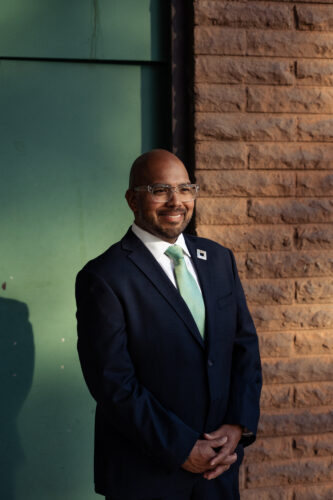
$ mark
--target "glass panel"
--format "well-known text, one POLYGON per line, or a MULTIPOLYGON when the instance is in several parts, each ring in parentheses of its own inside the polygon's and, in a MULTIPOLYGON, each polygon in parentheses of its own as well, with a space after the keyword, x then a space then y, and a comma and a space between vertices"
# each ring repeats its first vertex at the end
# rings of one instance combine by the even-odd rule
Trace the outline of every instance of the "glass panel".
POLYGON ((21 0, 5 0, 0 3, 0 57, 80 59, 103 59, 157 61, 166 60, 168 50, 169 10, 169 2, 165 0, 21 0))
POLYGON ((101 252, 124 234, 133 219, 124 199, 130 164, 143 150, 167 144, 164 135, 166 120, 157 87, 167 81, 159 68, 120 65, 17 61, 3 61, 0 66, 0 166, 1 234, 0 257, 0 375, 1 415, 0 438, 1 445, 0 464, 1 468, 0 497, 7 500, 91 500, 98 497, 93 492, 93 403, 85 386, 79 366, 76 350, 74 283, 76 273, 86 261, 101 252))

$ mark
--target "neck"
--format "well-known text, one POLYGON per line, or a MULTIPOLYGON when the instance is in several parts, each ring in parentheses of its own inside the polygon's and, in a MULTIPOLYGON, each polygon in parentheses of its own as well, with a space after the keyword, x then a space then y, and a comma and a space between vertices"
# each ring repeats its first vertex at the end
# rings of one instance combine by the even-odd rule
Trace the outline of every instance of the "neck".
POLYGON ((167 242, 171 244, 174 244, 177 240, 179 236, 178 234, 176 237, 170 238, 162 234, 155 232, 155 233, 142 226, 141 224, 134 220, 134 224, 139 228, 144 231, 161 240, 167 242))

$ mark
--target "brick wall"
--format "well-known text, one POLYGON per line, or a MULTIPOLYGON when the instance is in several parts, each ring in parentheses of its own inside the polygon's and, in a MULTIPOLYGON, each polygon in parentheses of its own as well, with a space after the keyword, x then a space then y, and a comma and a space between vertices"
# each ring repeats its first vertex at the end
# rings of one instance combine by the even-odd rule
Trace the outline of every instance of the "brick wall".
POLYGON ((262 412, 257 443, 248 449, 241 476, 242 500, 332 500, 333 493, 333 255, 333 0, 305 2, 195 0, 194 5, 194 85, 196 178, 203 190, 197 205, 197 232, 234 249, 250 308, 259 333, 265 383, 261 400, 262 412))

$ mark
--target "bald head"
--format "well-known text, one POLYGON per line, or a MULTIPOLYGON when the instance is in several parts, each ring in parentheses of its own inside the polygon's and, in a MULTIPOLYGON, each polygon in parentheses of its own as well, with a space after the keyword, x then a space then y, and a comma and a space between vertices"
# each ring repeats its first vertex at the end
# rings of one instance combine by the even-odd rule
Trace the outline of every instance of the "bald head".
POLYGON ((154 149, 139 156, 132 165, 129 180, 129 189, 132 189, 137 186, 151 184, 151 179, 155 176, 159 169, 166 169, 177 166, 179 169, 183 170, 184 175, 188 177, 187 171, 183 163, 175 155, 168 151, 163 149, 154 149))
POLYGON ((173 154, 165 150, 159 149, 155 149, 144 154, 135 160, 132 166, 130 175, 129 188, 126 193, 126 198, 129 205, 134 214, 136 225, 150 233, 162 239, 171 243, 175 242, 180 233, 186 228, 192 216, 194 205, 194 198, 187 201, 182 201, 178 191, 173 191, 169 200, 160 201, 153 198, 150 191, 148 190, 148 186, 157 185, 167 185, 175 188, 179 186, 190 182, 187 170, 182 162, 173 154), (136 190, 139 186, 143 189, 136 190))

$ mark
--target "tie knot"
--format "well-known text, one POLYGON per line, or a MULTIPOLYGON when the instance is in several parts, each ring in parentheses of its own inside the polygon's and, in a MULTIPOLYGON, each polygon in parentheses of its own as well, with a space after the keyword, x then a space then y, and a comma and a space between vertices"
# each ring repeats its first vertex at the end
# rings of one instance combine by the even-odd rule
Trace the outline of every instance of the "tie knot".
POLYGON ((175 261, 178 262, 182 259, 184 258, 183 251, 181 247, 177 245, 171 245, 173 246, 169 246, 167 250, 166 249, 165 254, 171 258, 175 261))

